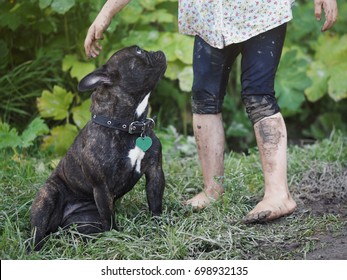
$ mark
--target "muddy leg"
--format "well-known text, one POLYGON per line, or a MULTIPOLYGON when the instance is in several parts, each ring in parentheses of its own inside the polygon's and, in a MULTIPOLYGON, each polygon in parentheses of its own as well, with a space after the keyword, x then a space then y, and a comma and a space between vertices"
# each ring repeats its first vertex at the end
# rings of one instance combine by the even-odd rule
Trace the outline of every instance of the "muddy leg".
POLYGON ((186 202, 186 204, 198 209, 201 209, 209 205, 213 201, 217 200, 223 195, 224 191, 223 187, 221 186, 221 182, 217 182, 215 179, 224 176, 224 145, 225 141, 224 134, 224 130, 222 120, 222 115, 220 114, 194 114, 193 116, 194 132, 197 145, 199 158, 202 170, 204 182, 204 191, 198 194, 186 202))
POLYGON ((287 180, 287 157, 286 153, 287 149, 287 133, 282 114, 278 113, 272 116, 264 118, 256 123, 255 122, 254 128, 260 155, 264 176, 265 183, 264 198, 256 206, 244 219, 244 223, 250 223, 263 222, 279 218, 292 213, 296 209, 296 204, 289 192, 287 180))

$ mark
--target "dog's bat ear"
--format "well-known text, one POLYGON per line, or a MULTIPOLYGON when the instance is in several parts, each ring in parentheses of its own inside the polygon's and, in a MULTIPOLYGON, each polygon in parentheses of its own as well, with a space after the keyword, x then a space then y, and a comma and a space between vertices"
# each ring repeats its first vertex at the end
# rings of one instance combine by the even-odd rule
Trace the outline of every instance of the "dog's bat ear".
POLYGON ((79 82, 78 86, 78 90, 82 92, 95 89, 97 87, 103 85, 109 85, 113 84, 104 66, 100 68, 99 68, 87 75, 79 82))

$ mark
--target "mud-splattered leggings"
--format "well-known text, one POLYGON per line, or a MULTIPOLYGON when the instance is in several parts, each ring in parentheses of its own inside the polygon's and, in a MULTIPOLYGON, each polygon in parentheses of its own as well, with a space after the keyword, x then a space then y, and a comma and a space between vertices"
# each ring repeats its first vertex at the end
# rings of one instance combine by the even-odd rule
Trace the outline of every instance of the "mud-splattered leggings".
POLYGON ((229 45, 222 49, 213 48, 197 35, 195 41, 193 59, 193 64, 194 78, 192 90, 192 111, 196 114, 216 114, 221 112, 231 67, 237 57, 241 52, 241 73, 242 99, 249 117, 253 124, 265 117, 275 114, 280 111, 275 98, 274 83, 275 76, 280 59, 286 32, 286 23, 280 26, 251 38, 246 41, 240 43, 229 45))

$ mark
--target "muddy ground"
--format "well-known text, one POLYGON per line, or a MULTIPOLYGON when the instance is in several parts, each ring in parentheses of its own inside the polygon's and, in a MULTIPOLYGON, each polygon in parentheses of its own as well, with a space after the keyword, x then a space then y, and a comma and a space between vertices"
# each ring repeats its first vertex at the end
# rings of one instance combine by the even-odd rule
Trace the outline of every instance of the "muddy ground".
POLYGON ((312 215, 317 216, 322 216, 328 213, 336 215, 338 219, 344 222, 344 227, 338 230, 333 229, 317 233, 314 237, 316 241, 314 250, 306 255, 306 259, 313 260, 347 260, 347 170, 346 166, 342 171, 340 166, 331 164, 325 166, 322 170, 318 170, 313 165, 312 169, 305 173, 303 179, 292 187, 293 194, 298 204, 298 211, 302 213, 306 211, 312 215))

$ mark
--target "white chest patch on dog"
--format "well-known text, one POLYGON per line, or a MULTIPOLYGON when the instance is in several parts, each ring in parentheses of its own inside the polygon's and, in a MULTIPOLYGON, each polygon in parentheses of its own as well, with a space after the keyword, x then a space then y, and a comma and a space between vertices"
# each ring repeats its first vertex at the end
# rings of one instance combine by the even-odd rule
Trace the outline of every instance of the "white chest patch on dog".
POLYGON ((128 156, 130 160, 131 164, 134 169, 135 166, 135 170, 139 173, 141 172, 141 162, 145 154, 145 152, 138 147, 136 145, 134 148, 130 150, 128 156))
POLYGON ((144 98, 138 106, 136 110, 136 113, 137 117, 140 117, 144 112, 147 107, 149 98, 151 93, 150 91, 144 98))

